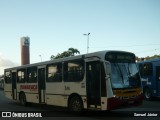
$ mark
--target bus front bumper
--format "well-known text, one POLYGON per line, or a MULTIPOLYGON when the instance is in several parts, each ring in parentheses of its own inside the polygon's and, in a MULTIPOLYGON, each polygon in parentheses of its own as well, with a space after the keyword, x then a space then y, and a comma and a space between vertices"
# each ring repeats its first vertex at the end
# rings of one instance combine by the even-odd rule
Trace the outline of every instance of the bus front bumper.
POLYGON ((110 98, 108 98, 107 110, 112 110, 120 108, 122 108, 130 106, 137 106, 142 104, 144 98, 142 94, 132 99, 122 99, 114 97, 110 98))

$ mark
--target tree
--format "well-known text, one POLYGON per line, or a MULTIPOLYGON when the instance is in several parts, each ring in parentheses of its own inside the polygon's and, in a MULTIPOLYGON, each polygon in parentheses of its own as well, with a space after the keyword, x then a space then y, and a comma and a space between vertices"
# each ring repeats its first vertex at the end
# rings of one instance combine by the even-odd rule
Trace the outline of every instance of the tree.
POLYGON ((53 55, 52 54, 50 58, 51 60, 55 59, 55 56, 53 55))
POLYGON ((51 60, 61 58, 73 56, 75 56, 75 54, 79 54, 81 53, 77 50, 79 49, 72 48, 67 49, 69 50, 62 52, 64 53, 59 53, 55 56, 53 55, 52 54, 50 58, 51 60))
POLYGON ((150 60, 151 59, 160 58, 160 55, 152 55, 154 56, 149 56, 141 58, 136 57, 136 60, 139 61, 150 60))
POLYGON ((75 54, 79 54, 81 53, 77 50, 79 49, 69 48, 68 51, 69 51, 71 56, 74 56, 75 54))

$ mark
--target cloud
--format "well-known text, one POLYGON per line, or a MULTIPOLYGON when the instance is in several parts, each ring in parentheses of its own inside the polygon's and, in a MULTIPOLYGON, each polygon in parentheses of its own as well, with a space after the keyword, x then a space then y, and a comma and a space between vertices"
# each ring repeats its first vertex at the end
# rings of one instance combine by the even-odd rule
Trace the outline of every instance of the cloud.
POLYGON ((10 60, 6 58, 1 54, 0 55, 0 74, 1 76, 4 72, 4 69, 12 67, 18 66, 18 64, 13 62, 10 60))
POLYGON ((6 59, 1 56, 0 57, 0 67, 11 67, 16 66, 16 63, 15 63, 8 59, 6 59))

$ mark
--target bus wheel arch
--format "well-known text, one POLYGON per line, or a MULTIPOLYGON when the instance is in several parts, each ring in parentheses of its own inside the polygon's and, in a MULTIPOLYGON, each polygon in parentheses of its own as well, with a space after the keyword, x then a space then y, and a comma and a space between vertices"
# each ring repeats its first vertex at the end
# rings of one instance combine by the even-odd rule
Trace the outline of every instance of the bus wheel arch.
POLYGON ((75 93, 74 93, 70 95, 68 99, 68 107, 70 111, 78 112, 83 111, 84 107, 83 102, 81 96, 75 93))
POLYGON ((26 106, 27 104, 26 96, 24 92, 22 90, 19 94, 19 100, 21 104, 21 105, 26 106))
POLYGON ((150 101, 152 98, 152 96, 150 88, 147 86, 146 85, 143 89, 143 92, 145 100, 150 101))

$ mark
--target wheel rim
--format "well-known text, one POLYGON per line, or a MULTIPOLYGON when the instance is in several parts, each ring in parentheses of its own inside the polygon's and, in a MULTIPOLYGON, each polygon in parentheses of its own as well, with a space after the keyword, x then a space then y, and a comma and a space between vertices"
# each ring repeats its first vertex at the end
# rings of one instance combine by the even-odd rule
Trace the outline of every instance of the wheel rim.
POLYGON ((151 96, 149 89, 146 89, 145 92, 145 96, 148 100, 151 96))
POLYGON ((79 98, 75 97, 76 98, 72 98, 72 100, 70 102, 70 110, 72 111, 79 112, 77 111, 82 111, 83 106, 82 103, 82 102, 79 98))
POLYGON ((21 104, 24 105, 26 104, 26 99, 24 94, 22 94, 20 100, 21 104))
POLYGON ((76 100, 72 103, 72 110, 75 111, 80 111, 81 109, 81 105, 80 101, 76 100))

